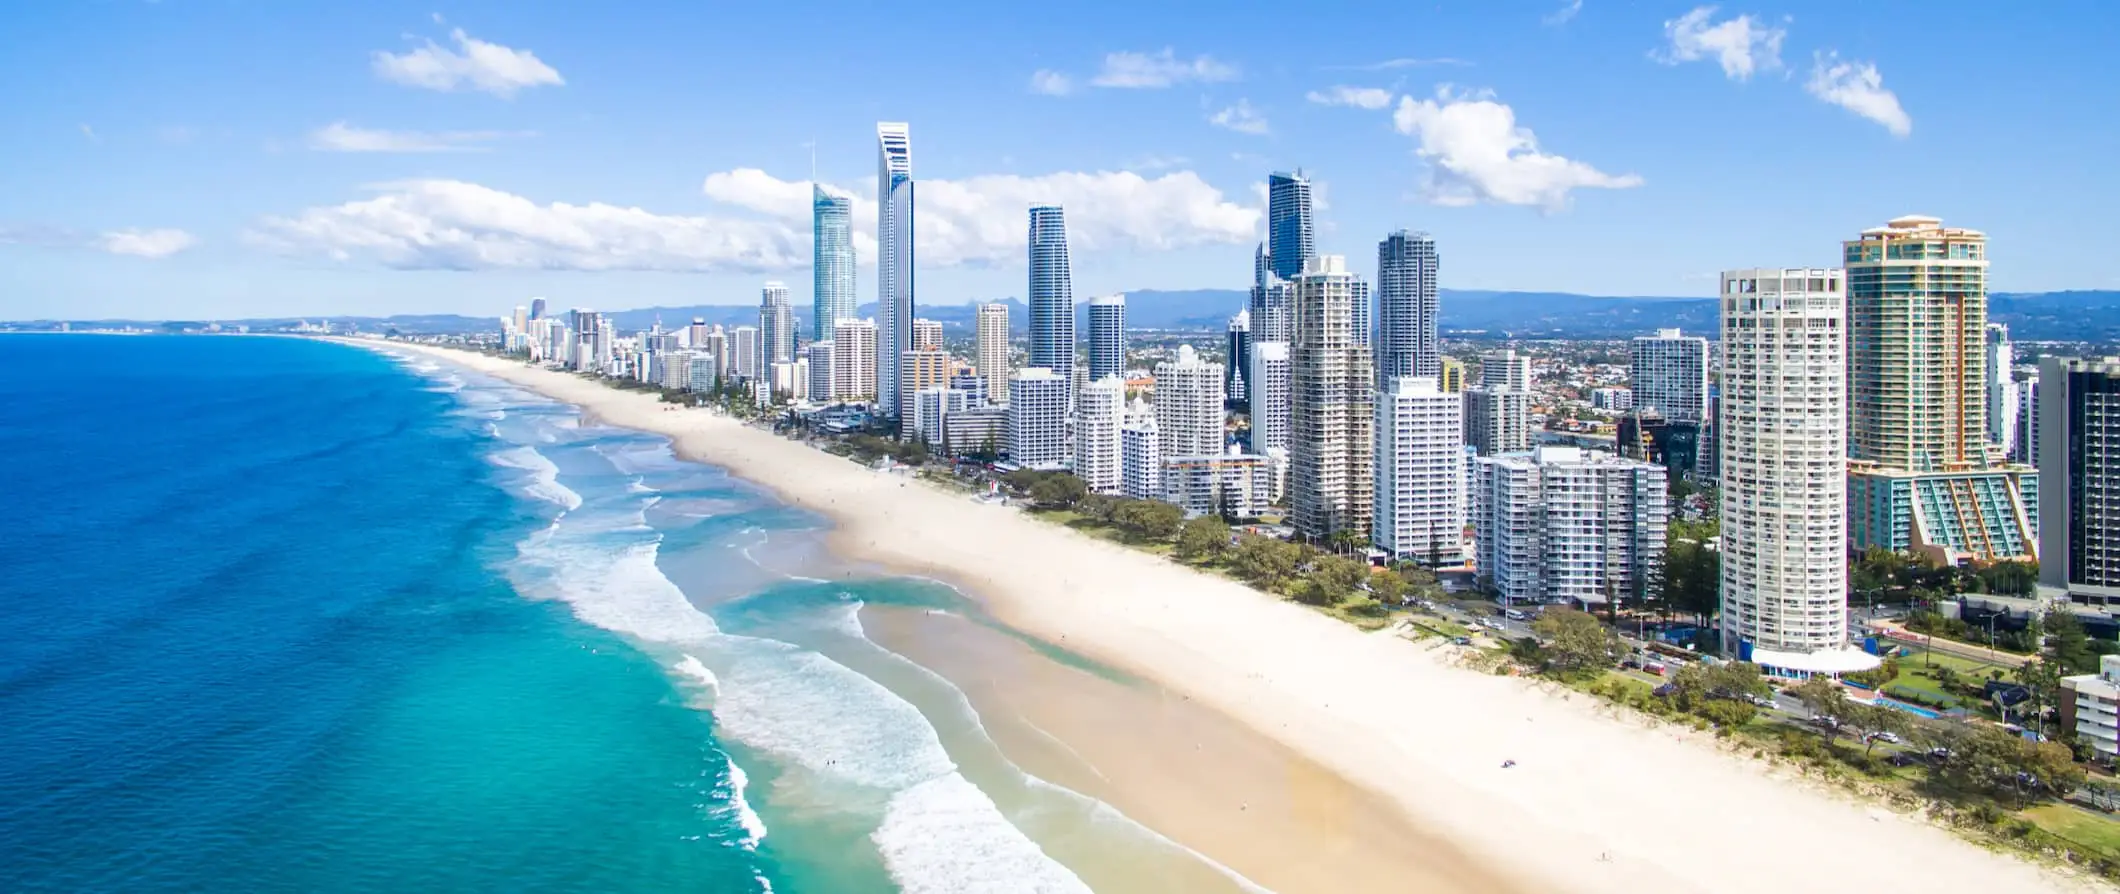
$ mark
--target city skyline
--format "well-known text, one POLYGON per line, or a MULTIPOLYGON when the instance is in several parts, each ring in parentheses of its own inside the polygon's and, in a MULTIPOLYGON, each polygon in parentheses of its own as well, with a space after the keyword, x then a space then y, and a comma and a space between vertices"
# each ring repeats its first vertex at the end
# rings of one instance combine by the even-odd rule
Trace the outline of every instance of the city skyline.
MULTIPOLYGON (((726 60, 672 43, 705 13, 668 7, 591 27, 557 10, 455 11, 384 5, 336 11, 157 6, 124 11, 114 31, 95 12, 56 7, 27 11, 0 72, 25 100, 0 121, 10 207, 0 212, 0 249, 10 261, 7 317, 338 315, 470 310, 544 293, 563 305, 744 303, 761 279, 787 279, 808 305, 812 180, 849 195, 862 281, 876 269, 861 133, 877 120, 919 121, 927 147, 920 301, 956 305, 1013 294, 1022 251, 1011 228, 988 226, 1041 199, 1070 207, 1083 293, 1239 285, 1247 253, 1266 236, 1262 172, 1301 169, 1314 179, 1316 251, 1361 256, 1361 245, 1402 226, 1434 233, 1452 256, 1442 286, 1643 295, 1706 295, 1716 270, 1762 255, 1827 265, 1828 239, 1900 210, 1975 221, 2011 250, 1991 286, 2000 292, 2120 286, 2081 227, 2117 197, 2096 163, 2112 125, 2052 111, 2110 105, 2115 79, 2095 75, 2094 28, 1988 10, 1916 24, 1809 3, 1631 8, 1592 3, 1564 23, 1530 10, 1461 9, 1368 15, 1333 67, 1291 67, 1261 42, 1263 12, 1235 11, 1206 23, 1152 13, 1120 34, 1042 33, 957 21, 988 49, 968 58, 910 66, 899 82, 869 84, 847 74, 890 44, 853 25, 773 29, 774 11, 752 12, 758 51, 726 60), (734 82, 791 82, 746 96, 712 89, 713 115, 687 114, 697 98, 658 85, 734 82), (1824 201, 1770 205, 1764 183, 1836 182, 1824 201), (1768 156, 1739 134, 1764 117, 1798 135, 1768 156), (1983 58, 1944 64, 1917 47, 1977 38, 1983 58), (2040 79, 2017 63, 2033 50, 2078 76, 2040 79), (1419 45, 1390 37, 1394 17, 1420 15, 1419 45), (849 46, 847 57, 817 66, 819 51, 849 46), (203 46, 179 59, 157 47, 203 46), (2011 178, 1977 176, 2007 163, 2011 178), (225 90, 244 102, 203 102, 225 90)), ((901 38, 961 17, 924 10, 881 26, 901 38)))

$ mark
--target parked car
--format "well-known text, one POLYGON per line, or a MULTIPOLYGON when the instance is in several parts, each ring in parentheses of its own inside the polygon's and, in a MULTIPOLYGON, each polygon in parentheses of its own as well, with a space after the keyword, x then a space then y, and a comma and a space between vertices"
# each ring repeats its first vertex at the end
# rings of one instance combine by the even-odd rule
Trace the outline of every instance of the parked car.
POLYGON ((1902 744, 1903 741, 1901 737, 1890 731, 1880 731, 1871 735, 1869 738, 1877 741, 1881 741, 1890 744, 1902 744))
POLYGON ((1658 676, 1663 676, 1668 672, 1668 667, 1664 664, 1660 662, 1649 662, 1643 665, 1643 670, 1651 674, 1658 676))

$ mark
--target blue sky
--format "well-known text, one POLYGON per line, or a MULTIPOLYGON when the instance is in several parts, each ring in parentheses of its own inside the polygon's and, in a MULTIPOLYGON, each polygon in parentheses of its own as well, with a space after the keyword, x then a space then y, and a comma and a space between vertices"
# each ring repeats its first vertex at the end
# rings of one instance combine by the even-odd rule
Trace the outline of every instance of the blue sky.
MULTIPOLYGON (((1320 184, 1320 248, 1373 272, 1376 240, 1398 226, 1435 234, 1445 287, 1663 295, 1705 295, 1721 268, 1835 264, 1838 240, 1903 213, 1925 213, 1990 233, 1996 289, 2120 288, 2115 159, 2120 157, 2120 6, 2095 2, 1930 4, 1520 2, 1233 7, 1229 4, 929 4, 887 16, 871 4, 309 4, 107 1, 8 5, 0 25, 0 317, 182 317, 499 311, 539 294, 564 307, 754 302, 762 282, 780 278, 807 301, 809 172, 856 197, 858 229, 874 230, 875 121, 909 121, 920 193, 919 302, 956 303, 1022 294, 1025 206, 1059 200, 1069 211, 1078 297, 1139 288, 1243 287, 1248 281, 1266 173, 1301 166, 1320 184)), ((858 283, 866 301, 874 292, 873 257, 863 251, 858 283)))

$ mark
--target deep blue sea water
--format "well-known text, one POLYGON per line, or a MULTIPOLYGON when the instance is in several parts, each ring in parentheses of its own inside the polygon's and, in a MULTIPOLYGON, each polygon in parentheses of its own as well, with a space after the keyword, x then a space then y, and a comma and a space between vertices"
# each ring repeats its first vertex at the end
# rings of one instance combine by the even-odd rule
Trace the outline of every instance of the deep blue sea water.
POLYGON ((856 612, 865 601, 964 610, 946 587, 886 577, 844 583, 818 537, 823 523, 709 467, 678 461, 660 438, 583 423, 576 411, 449 365, 334 344, 271 338, 0 336, 0 457, 9 509, 0 531, 0 891, 992 891, 1159 890, 1158 869, 1200 859, 1092 800, 1028 776, 995 749, 960 691, 863 637, 856 612))

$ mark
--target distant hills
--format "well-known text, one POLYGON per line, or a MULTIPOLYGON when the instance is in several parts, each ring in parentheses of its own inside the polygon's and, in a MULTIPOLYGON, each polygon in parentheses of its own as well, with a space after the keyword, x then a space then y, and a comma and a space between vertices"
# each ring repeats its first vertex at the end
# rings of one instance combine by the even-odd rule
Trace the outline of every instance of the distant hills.
MULTIPOLYGON (((1713 337, 1718 324, 1718 310, 1713 298, 1655 297, 1603 297, 1566 293, 1443 289, 1441 295, 1443 333, 1464 336, 1484 334, 1499 338, 1620 338, 1673 327, 1713 337)), ((2120 291, 2091 290, 2036 293, 1995 293, 1990 298, 1990 321, 2009 324, 2014 340, 2120 343, 2120 291)), ((1219 331, 1248 301, 1247 291, 1228 289, 1144 290, 1127 293, 1130 330, 1219 331)), ((757 323, 755 305, 699 305, 643 308, 609 313, 617 327, 626 331, 646 329, 658 320, 667 328, 678 328, 697 318, 727 326, 757 323)), ((457 333, 492 329, 498 316, 404 315, 385 317, 333 317, 333 323, 354 323, 365 331, 396 330, 407 333, 457 333)), ((976 304, 921 306, 919 315, 942 323, 946 330, 969 331, 975 324, 976 304)), ((74 328, 181 328, 202 326, 206 321, 74 320, 74 328)), ((224 326, 247 325, 254 330, 291 327, 299 321, 291 317, 216 321, 224 326)), ((1006 298, 1013 330, 1024 332, 1028 322, 1027 307, 1017 298, 1006 298)), ((56 320, 30 323, 0 324, 0 328, 54 328, 56 320)), ((796 307, 800 331, 808 332, 808 307, 796 307)), ((1086 326, 1086 305, 1078 305, 1078 332, 1086 326)), ((860 314, 874 317, 874 302, 862 305, 860 314)))

